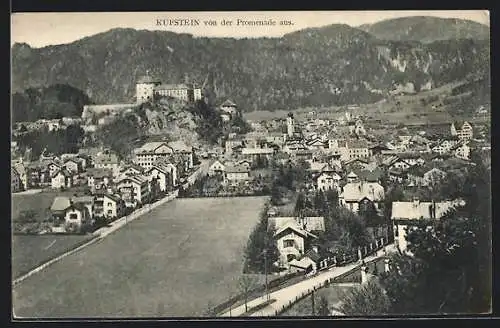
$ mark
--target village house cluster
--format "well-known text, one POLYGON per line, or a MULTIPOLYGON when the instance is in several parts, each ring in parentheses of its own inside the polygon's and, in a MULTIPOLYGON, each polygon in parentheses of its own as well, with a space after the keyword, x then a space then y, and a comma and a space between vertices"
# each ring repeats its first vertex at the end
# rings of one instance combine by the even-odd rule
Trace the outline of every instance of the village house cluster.
POLYGON ((61 192, 74 191, 84 196, 56 196, 50 209, 54 224, 52 232, 78 232, 99 218, 111 221, 121 217, 134 210, 165 196, 187 180, 194 171, 193 150, 181 141, 174 142, 164 142, 148 143, 135 150, 133 158, 120 161, 118 155, 108 149, 98 148, 82 148, 78 154, 64 154, 60 156, 41 156, 38 161, 26 162, 22 159, 13 162, 11 170, 11 186, 13 192, 34 189, 50 189, 61 192))
MULTIPOLYGON (((470 122, 455 122, 439 127, 439 133, 433 134, 433 127, 399 128, 394 127, 393 133, 387 133, 388 127, 380 126, 386 132, 384 137, 374 136, 377 124, 367 127, 363 117, 352 115, 348 112, 335 120, 318 118, 316 113, 312 112, 305 119, 299 120, 292 113, 282 120, 269 120, 251 123, 253 131, 244 135, 234 135, 225 141, 223 149, 209 154, 212 158, 209 169, 209 175, 221 175, 223 183, 248 184, 252 181, 253 163, 263 158, 270 159, 282 164, 303 161, 308 163, 309 182, 306 190, 311 192, 334 190, 338 193, 339 205, 357 213, 362 206, 373 206, 380 215, 383 209, 387 184, 399 185, 411 193, 422 189, 436 187, 454 170, 459 170, 474 165, 469 159, 472 149, 489 152, 490 148, 489 142, 482 137, 478 128, 476 132, 470 122)), ((292 270, 303 270, 312 265, 315 269, 325 265, 326 254, 315 245, 316 236, 325 229, 323 217, 291 217, 287 212, 284 217, 277 209, 271 209, 268 214, 275 231, 274 238, 280 254, 279 266, 292 270)), ((394 202, 392 215, 394 236, 397 245, 402 251, 406 251, 405 228, 419 220, 440 218, 447 210, 458 204, 459 200, 451 200, 435 202, 431 199, 415 199, 394 202)))
MULTIPOLYGON (((249 121, 252 131, 245 134, 231 133, 216 146, 201 146, 196 149, 180 140, 148 142, 134 149, 130 157, 122 160, 109 149, 81 149, 78 154, 64 154, 58 157, 42 155, 37 161, 25 161, 22 156, 13 160, 11 184, 12 192, 33 189, 71 190, 82 187, 90 190, 85 196, 57 196, 50 209, 57 228, 68 232, 77 231, 97 218, 115 219, 177 189, 187 189, 200 177, 208 179, 213 183, 204 189, 207 196, 252 194, 259 190, 263 195, 274 174, 268 169, 271 162, 282 164, 305 162, 308 166, 306 192, 335 191, 338 195, 338 205, 356 213, 363 207, 373 207, 377 213, 382 213, 388 184, 397 184, 410 191, 437 186, 453 171, 473 165, 470 159, 472 150, 489 152, 491 147, 481 131, 469 122, 455 122, 441 126, 438 133, 431 128, 423 126, 392 126, 347 112, 335 118, 320 118, 316 111, 300 117, 291 113, 280 119, 249 121), (195 156, 205 164, 201 175, 192 176, 196 169, 195 156)), ((324 218, 320 216, 295 217, 274 208, 269 211, 270 223, 275 231, 274 240, 281 255, 279 266, 301 270, 313 264, 314 268, 324 267, 327 255, 315 245, 319 233, 325 230, 324 218)), ((435 202, 431 199, 419 199, 395 201, 392 205, 393 232, 396 242, 403 251, 406 247, 404 228, 423 218, 431 219, 438 218, 459 200, 435 202)), ((167 86, 148 75, 137 81, 137 103, 147 101, 158 95, 193 101, 202 99, 199 89, 167 86)), ((217 111, 225 123, 242 114, 237 104, 228 98, 218 106, 217 111)), ((42 122, 50 129, 58 129, 71 122, 64 120, 42 122)), ((95 107, 87 108, 79 121, 70 124, 84 123, 90 112, 105 109, 95 107)), ((133 104, 114 107, 118 112, 133 104)), ((12 150, 18 146, 13 142, 12 150)))

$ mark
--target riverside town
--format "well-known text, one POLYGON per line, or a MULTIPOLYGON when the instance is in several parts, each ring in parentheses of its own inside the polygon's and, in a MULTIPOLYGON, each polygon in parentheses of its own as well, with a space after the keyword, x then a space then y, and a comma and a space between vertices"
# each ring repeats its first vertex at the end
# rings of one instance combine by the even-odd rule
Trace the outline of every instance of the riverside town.
MULTIPOLYGON (((13 14, 11 134, 12 319, 176 318, 180 317, 226 319, 257 317, 318 318, 445 315, 490 313, 492 292, 491 241, 491 134, 490 35, 488 22, 479 22, 484 12, 467 19, 432 15, 406 16, 395 10, 393 18, 367 21, 364 13, 317 15, 326 24, 296 30, 278 37, 216 38, 159 30, 116 28, 100 17, 102 32, 63 44, 32 45, 40 30, 24 31, 23 14, 13 14)), ((156 19, 153 15, 148 24, 167 26, 203 26, 203 19, 156 19)), ((247 26, 272 24, 249 17, 232 21, 247 26)), ((231 19, 222 15, 211 20, 231 19)))

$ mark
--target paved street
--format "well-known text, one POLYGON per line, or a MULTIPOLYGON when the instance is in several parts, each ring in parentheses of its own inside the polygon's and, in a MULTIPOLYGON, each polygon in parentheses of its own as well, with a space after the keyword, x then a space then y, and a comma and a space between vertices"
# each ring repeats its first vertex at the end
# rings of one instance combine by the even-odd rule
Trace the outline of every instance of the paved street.
MULTIPOLYGON (((325 280, 337 277, 354 269, 360 266, 360 263, 355 263, 342 267, 335 267, 325 272, 323 272, 309 279, 276 291, 271 293, 270 294, 270 299, 275 299, 276 301, 259 311, 252 314, 251 316, 274 316, 276 311, 279 311, 284 306, 292 302, 303 293, 315 287, 317 288, 323 285, 325 280)), ((240 316, 245 313, 245 306, 242 305, 231 310, 231 316, 240 316)), ((248 309, 252 308, 260 304, 264 301, 264 296, 248 302, 248 309)), ((366 262, 371 261, 384 256, 382 249, 375 254, 365 258, 366 262)), ((387 245, 387 252, 391 253, 396 251, 395 245, 387 245)), ((229 311, 220 316, 226 317, 229 316, 229 311)))

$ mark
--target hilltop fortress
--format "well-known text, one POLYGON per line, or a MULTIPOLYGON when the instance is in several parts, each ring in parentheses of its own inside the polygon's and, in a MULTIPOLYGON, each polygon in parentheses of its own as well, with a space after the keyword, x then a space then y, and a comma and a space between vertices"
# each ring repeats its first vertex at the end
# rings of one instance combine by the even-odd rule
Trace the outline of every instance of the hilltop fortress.
POLYGON ((97 125, 104 125, 112 121, 113 117, 121 113, 133 110, 137 105, 163 97, 176 99, 181 101, 190 102, 194 102, 202 99, 202 95, 201 88, 193 84, 162 84, 160 80, 149 75, 149 71, 146 74, 138 79, 136 83, 136 90, 135 103, 123 103, 92 105, 85 105, 82 114, 82 121, 87 128, 85 130, 95 130, 97 125))
POLYGON ((189 102, 194 102, 202 98, 201 88, 193 84, 188 85, 182 84, 162 84, 160 80, 152 77, 148 73, 139 79, 136 84, 136 102, 139 104, 149 101, 157 97, 170 97, 189 102))

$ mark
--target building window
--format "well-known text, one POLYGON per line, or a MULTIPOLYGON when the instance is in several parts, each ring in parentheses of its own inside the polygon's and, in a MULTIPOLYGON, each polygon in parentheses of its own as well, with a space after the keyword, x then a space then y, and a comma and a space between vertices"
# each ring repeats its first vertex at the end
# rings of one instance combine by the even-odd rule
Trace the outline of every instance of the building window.
POLYGON ((285 248, 290 247, 294 247, 295 241, 293 240, 284 240, 283 243, 285 248))

